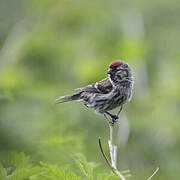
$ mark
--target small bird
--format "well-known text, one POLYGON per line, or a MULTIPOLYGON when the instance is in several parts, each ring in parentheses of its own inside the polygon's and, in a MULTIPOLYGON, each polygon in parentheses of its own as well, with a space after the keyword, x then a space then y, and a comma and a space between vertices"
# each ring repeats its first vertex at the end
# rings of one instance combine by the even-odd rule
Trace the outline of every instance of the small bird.
POLYGON ((131 100, 132 94, 133 85, 134 81, 133 80, 133 76, 130 68, 129 65, 121 60, 116 60, 112 61, 107 72, 108 76, 108 77, 100 81, 86 86, 82 88, 77 88, 78 92, 71 95, 62 96, 55 100, 55 103, 62 103, 70 101, 77 100, 84 103, 86 106, 94 109, 96 113, 104 114, 105 118, 107 114, 112 119, 111 123, 113 124, 117 121, 118 117, 117 115, 112 115, 109 111, 118 107, 120 107, 120 110, 118 114, 119 114, 122 109, 123 105, 131 100))

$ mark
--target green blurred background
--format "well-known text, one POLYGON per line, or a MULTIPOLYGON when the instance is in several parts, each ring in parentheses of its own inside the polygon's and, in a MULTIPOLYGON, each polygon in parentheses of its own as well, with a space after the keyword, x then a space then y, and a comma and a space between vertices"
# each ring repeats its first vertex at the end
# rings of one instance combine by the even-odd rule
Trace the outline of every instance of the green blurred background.
POLYGON ((0 0, 0 148, 1 152, 12 150, 19 152, 24 152, 29 155, 34 163, 42 161, 63 166, 70 165, 76 172, 76 167, 73 162, 72 155, 78 153, 84 154, 88 161, 93 161, 99 164, 99 172, 110 172, 100 153, 97 140, 101 135, 105 151, 109 152, 107 142, 109 134, 108 127, 103 117, 96 114, 90 109, 77 102, 54 105, 53 101, 59 96, 74 92, 75 89, 100 80, 105 77, 109 63, 116 58, 124 60, 133 68, 135 84, 132 101, 125 106, 120 118, 119 127, 116 128, 116 144, 118 144, 118 166, 120 170, 131 169, 132 179, 142 180, 150 176, 156 167, 160 167, 158 174, 154 179, 161 180, 179 179, 180 159, 180 82, 178 78, 180 74, 180 23, 179 19, 180 13, 180 3, 176 0, 170 1, 166 0, 146 1, 148 0, 120 1, 101 0, 97 1, 79 0, 33 0, 29 1, 13 0, 0 0))

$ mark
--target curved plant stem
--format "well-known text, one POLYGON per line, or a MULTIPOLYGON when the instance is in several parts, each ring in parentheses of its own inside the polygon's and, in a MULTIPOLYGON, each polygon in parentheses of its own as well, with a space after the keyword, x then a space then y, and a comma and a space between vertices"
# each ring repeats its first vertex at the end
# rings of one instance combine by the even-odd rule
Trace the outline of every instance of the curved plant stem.
POLYGON ((156 175, 160 168, 158 167, 157 167, 153 174, 146 180, 151 180, 153 176, 154 178, 154 175, 156 175))
POLYGON ((101 141, 101 139, 99 136, 98 140, 100 149, 103 156, 108 165, 112 170, 114 173, 114 169, 111 164, 111 163, 108 159, 103 149, 101 141))
MULTIPOLYGON (((100 149, 103 156, 108 165, 111 169, 113 173, 120 177, 121 180, 126 180, 124 176, 121 174, 117 168, 116 164, 117 160, 117 145, 116 147, 113 143, 113 135, 114 125, 113 120, 110 120, 104 113, 104 116, 105 118, 108 123, 110 130, 110 138, 108 142, 109 146, 111 161, 109 161, 109 160, 104 152, 101 142, 101 140, 100 136, 98 140, 100 149)), ((122 109, 122 107, 121 107, 118 113, 118 115, 119 115, 122 109)))
MULTIPOLYGON (((99 146, 102 154, 106 162, 111 169, 113 173, 117 175, 121 180, 126 180, 125 178, 120 172, 117 168, 117 146, 113 144, 113 138, 114 124, 115 120, 114 122, 112 118, 112 120, 107 117, 105 113, 104 116, 109 126, 110 132, 110 137, 108 142, 109 146, 110 156, 111 162, 108 158, 104 151, 102 145, 100 136, 98 139, 99 146)), ((157 173, 159 170, 159 166, 154 172, 147 180, 151 180, 157 173)), ((121 112, 123 107, 121 105, 119 112, 118 110, 117 117, 121 112)))
POLYGON ((99 143, 100 149, 103 156, 108 165, 111 169, 113 173, 120 177, 121 180, 126 180, 124 176, 118 171, 118 169, 113 167, 111 163, 108 159, 105 153, 104 152, 101 142, 101 138, 99 137, 98 141, 99 143))

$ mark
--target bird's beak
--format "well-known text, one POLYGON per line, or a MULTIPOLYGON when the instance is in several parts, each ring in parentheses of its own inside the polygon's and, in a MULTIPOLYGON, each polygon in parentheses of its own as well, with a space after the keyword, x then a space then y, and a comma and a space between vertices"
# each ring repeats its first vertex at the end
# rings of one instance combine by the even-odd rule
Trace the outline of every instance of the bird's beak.
POLYGON ((110 67, 107 72, 107 74, 112 74, 112 69, 110 67))

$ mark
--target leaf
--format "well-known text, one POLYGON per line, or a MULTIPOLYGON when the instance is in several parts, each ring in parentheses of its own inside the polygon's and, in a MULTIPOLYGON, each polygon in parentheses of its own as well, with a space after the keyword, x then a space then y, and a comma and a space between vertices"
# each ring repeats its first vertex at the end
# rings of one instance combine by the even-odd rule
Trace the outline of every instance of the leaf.
POLYGON ((81 180, 81 178, 77 176, 77 175, 72 172, 67 171, 65 168, 61 168, 55 165, 47 164, 42 162, 40 163, 42 167, 42 171, 39 176, 40 179, 37 180, 81 180))
POLYGON ((102 173, 104 174, 99 174, 97 178, 97 180, 118 180, 119 178, 120 177, 116 177, 118 176, 112 173, 107 174, 109 173, 102 173))
POLYGON ((6 170, 2 165, 0 162, 0 180, 7 180, 7 174, 6 170))
POLYGON ((92 180, 94 176, 94 168, 97 167, 97 164, 93 162, 87 162, 86 158, 81 154, 76 154, 74 157, 74 159, 79 168, 84 176, 85 176, 89 179, 92 180))
POLYGON ((34 177, 39 176, 37 175, 41 173, 41 168, 39 167, 34 167, 32 168, 28 168, 16 169, 10 176, 9 180, 23 180, 29 178, 27 179, 32 179, 34 177))
POLYGON ((13 166, 17 169, 27 167, 29 167, 28 163, 29 161, 29 156, 25 155, 25 153, 21 152, 22 153, 18 153, 14 151, 9 151, 7 154, 7 161, 6 161, 8 165, 9 166, 13 166))

